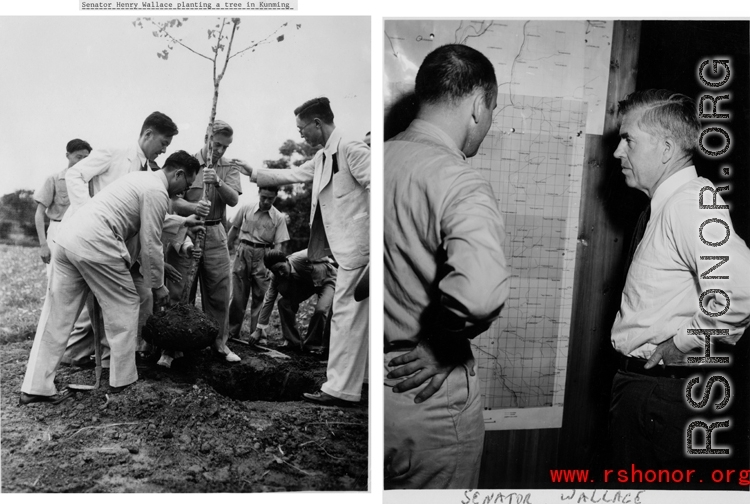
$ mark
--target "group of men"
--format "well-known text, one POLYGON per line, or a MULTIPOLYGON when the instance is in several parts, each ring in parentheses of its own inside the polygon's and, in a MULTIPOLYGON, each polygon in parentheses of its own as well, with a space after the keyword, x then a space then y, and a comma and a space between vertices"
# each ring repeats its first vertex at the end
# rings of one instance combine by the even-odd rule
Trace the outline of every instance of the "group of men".
MULTIPOLYGON (((42 260, 51 264, 47 293, 22 388, 21 403, 63 401, 67 393, 57 394, 54 383, 56 369, 61 362, 78 363, 89 361, 94 338, 83 310, 102 320, 103 365, 110 368, 110 386, 115 393, 137 380, 136 360, 154 350, 138 334, 156 306, 193 301, 199 280, 203 310, 220 328, 212 347, 214 355, 231 363, 242 359, 226 345, 229 338, 239 338, 248 298, 252 298, 250 342, 257 342, 266 326, 278 293, 283 336, 301 348, 322 348, 330 324, 330 339, 327 380, 320 391, 304 395, 306 400, 324 405, 350 405, 359 402, 366 369, 369 313, 368 300, 354 301, 353 291, 369 259, 369 211, 370 149, 362 141, 346 140, 335 124, 328 98, 317 98, 306 102, 294 111, 301 136, 312 146, 324 146, 312 160, 290 170, 254 169, 244 162, 223 156, 233 140, 233 129, 226 122, 215 120, 205 146, 193 156, 181 150, 169 156, 160 170, 153 160, 169 146, 178 128, 168 116, 156 111, 145 120, 136 146, 124 149, 94 150, 80 139, 68 143, 69 168, 51 177, 35 195, 42 260), (287 257, 278 250, 288 238, 285 216, 272 207, 280 184, 313 181, 310 246, 287 257), (235 206, 241 193, 240 173, 250 176, 259 186, 260 202, 240 209, 226 235, 226 206, 235 206), (314 294, 319 298, 305 337, 298 332, 293 319, 299 304, 314 294), (230 269, 229 246, 238 241, 237 254, 230 269), (44 231, 44 213, 50 218, 50 229, 44 231)), ((179 354, 163 351, 158 363, 168 367, 179 354)))
MULTIPOLYGON (((420 110, 407 129, 384 143, 384 260, 385 488, 477 488, 484 435, 481 400, 469 341, 489 327, 507 300, 509 271, 503 250, 504 226, 492 188, 469 163, 490 128, 498 88, 492 63, 481 53, 460 43, 440 47, 426 56, 416 76, 415 95, 420 110)), ((661 89, 634 92, 619 103, 620 142, 613 156, 620 161, 626 184, 647 194, 651 202, 637 228, 620 308, 611 331, 612 345, 623 358, 612 387, 609 425, 612 451, 611 467, 667 468, 685 465, 685 428, 694 412, 685 399, 685 377, 694 375, 695 368, 688 365, 687 354, 703 355, 706 332, 711 331, 711 340, 734 344, 750 324, 750 250, 732 227, 726 205, 710 180, 699 177, 691 159, 698 145, 700 125, 696 104, 688 97, 661 89), (715 277, 702 274, 719 260, 707 244, 722 244, 722 255, 730 256, 715 277)))

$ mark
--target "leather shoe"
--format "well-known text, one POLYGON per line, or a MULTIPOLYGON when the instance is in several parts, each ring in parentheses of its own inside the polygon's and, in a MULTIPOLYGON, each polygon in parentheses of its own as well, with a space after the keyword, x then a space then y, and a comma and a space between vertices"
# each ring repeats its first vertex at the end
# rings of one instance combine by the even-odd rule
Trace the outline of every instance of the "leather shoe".
POLYGON ((358 403, 341 399, 335 397, 320 390, 320 391, 313 393, 303 393, 303 397, 306 401, 324 406, 342 406, 344 407, 353 406, 358 403))
POLYGON ((62 393, 54 396, 49 396, 29 394, 22 392, 19 399, 19 405, 27 405, 33 403, 43 403, 58 404, 69 398, 72 394, 67 390, 62 393))

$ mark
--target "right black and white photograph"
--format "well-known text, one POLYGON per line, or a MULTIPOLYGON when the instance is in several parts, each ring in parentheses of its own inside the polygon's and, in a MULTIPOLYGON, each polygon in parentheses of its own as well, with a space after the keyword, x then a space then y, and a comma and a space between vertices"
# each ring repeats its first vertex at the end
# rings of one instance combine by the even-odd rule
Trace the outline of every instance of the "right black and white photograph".
POLYGON ((750 23, 746 21, 387 19, 383 23, 384 165, 384 501, 398 502, 396 489, 560 489, 556 502, 638 502, 642 492, 652 490, 718 491, 731 500, 750 488, 750 336, 743 335, 750 324, 750 173, 745 169, 750 152, 750 23))

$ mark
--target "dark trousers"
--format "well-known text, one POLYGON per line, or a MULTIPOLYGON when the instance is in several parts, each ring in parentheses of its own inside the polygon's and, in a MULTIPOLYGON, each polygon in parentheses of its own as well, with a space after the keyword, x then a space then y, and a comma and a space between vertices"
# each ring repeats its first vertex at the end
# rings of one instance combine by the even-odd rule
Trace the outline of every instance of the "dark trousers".
MULTIPOLYGON (((610 477, 607 484, 622 487, 635 487, 653 489, 694 489, 717 490, 725 487, 711 481, 711 475, 714 470, 732 468, 732 458, 713 455, 687 455, 687 428, 692 421, 701 420, 708 424, 732 417, 730 412, 716 411, 713 406, 723 398, 721 386, 714 385, 708 406, 699 410, 690 406, 686 399, 686 385, 690 378, 653 377, 630 372, 618 371, 613 380, 609 417, 609 430, 611 449, 610 477), (661 481, 647 481, 655 476, 648 471, 670 470, 669 478, 663 473, 661 481), (683 477, 679 483, 671 480, 675 470, 681 470, 683 477), (695 470, 688 484, 686 477, 687 470, 695 470), (622 475, 627 481, 618 481, 618 471, 625 471, 622 475)), ((697 370, 695 375, 700 377, 700 382, 694 386, 692 396, 700 401, 707 379, 716 372, 697 370)), ((727 430, 715 429, 711 437, 713 449, 725 447, 731 439, 727 430)), ((705 429, 698 428, 693 434, 693 448, 705 448, 705 429)), ((739 488, 735 477, 734 488, 739 488)))
POLYGON ((301 348, 313 346, 321 346, 325 349, 329 347, 330 331, 330 314, 335 288, 333 284, 328 283, 316 288, 310 288, 299 284, 292 294, 283 295, 278 302, 278 307, 282 334, 288 342, 301 348), (310 319, 305 337, 301 337, 296 325, 296 316, 300 303, 311 297, 313 294, 317 294, 318 298, 313 314, 310 319))

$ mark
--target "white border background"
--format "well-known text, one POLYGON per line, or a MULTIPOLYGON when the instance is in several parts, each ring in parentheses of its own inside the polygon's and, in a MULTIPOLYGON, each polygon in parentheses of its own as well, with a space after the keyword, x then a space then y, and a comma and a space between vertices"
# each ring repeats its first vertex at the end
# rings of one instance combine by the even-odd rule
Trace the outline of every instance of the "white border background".
MULTIPOLYGON (((500 0, 297 0, 298 11, 290 11, 289 15, 333 16, 346 15, 371 15, 372 39, 372 165, 373 169, 371 226, 372 258, 382 258, 382 167, 382 76, 383 18, 490 18, 680 19, 750 19, 750 3, 733 1, 715 4, 679 2, 679 7, 655 0, 633 0, 626 2, 553 2, 530 0, 511 2, 500 0)), ((335 493, 223 494, 218 498, 227 503, 290 503, 303 501, 307 504, 378 504, 383 502, 383 483, 382 451, 383 441, 382 388, 377 386, 380 382, 382 348, 379 344, 382 331, 382 261, 374 261, 371 270, 371 287, 370 446, 370 491, 366 493, 339 492, 335 493)), ((1 0, 0 16, 27 15, 93 16, 110 15, 107 11, 80 11, 78 0, 1 0)), ((650 491, 640 497, 643 504, 675 502, 682 504, 712 502, 731 503, 747 502, 748 492, 664 492, 650 491)), ((211 497, 206 494, 172 495, 141 494, 73 495, 58 494, 52 497, 57 502, 90 502, 106 500, 113 503, 132 503, 133 499, 166 502, 199 502, 211 497)), ((442 503, 460 504, 468 501, 464 491, 441 492, 421 491, 417 492, 389 492, 391 503, 397 498, 400 502, 437 504, 442 503)), ((540 504, 578 501, 561 501, 560 495, 569 495, 570 491, 524 491, 520 494, 532 493, 529 503, 540 504)), ((3 503, 38 502, 51 496, 2 494, 3 503)), ((112 11, 111 15, 127 16, 173 14, 178 11, 112 11)), ((283 15, 284 11, 235 11, 239 15, 283 15)), ((189 16, 229 15, 233 12, 185 11, 189 16)), ((481 497, 488 497, 492 491, 481 490, 481 497)), ((10 120, 0 112, 0 121, 10 120)), ((508 495, 512 490, 503 490, 502 495, 508 495)), ((1 79, 13 78, 5 73, 1 79)), ((469 502, 483 503, 481 498, 469 502)), ((13 147, 3 143, 5 150, 13 147)))

